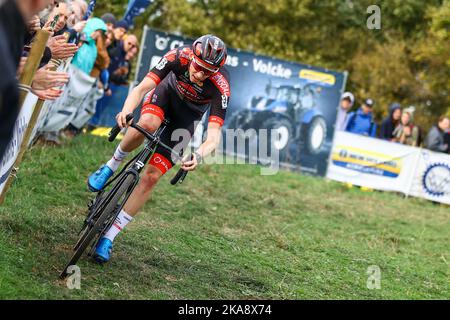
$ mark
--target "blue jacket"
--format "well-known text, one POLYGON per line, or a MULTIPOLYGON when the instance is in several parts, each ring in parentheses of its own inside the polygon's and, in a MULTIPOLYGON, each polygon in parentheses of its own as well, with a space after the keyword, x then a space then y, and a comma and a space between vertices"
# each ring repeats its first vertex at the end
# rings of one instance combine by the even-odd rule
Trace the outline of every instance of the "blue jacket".
POLYGON ((100 19, 96 18, 91 18, 93 19, 89 19, 83 31, 85 35, 85 42, 79 49, 73 59, 72 64, 73 64, 87 74, 90 74, 94 66, 95 62, 97 58, 97 52, 96 41, 91 38, 91 34, 97 30, 103 30, 105 33, 107 30, 106 24, 100 19))
POLYGON ((356 112, 351 112, 348 117, 347 125, 345 130, 353 133, 358 134, 375 137, 376 133, 377 125, 373 121, 372 112, 365 114, 360 107, 356 112))

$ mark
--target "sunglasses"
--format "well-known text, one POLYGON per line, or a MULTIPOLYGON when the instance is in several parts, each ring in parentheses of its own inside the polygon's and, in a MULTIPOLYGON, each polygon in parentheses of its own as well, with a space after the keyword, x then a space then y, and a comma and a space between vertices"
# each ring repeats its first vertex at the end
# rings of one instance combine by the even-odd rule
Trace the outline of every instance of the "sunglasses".
POLYGON ((203 72, 205 76, 209 77, 210 76, 218 72, 219 70, 219 68, 213 69, 209 69, 208 67, 201 65, 194 57, 191 62, 192 67, 193 67, 196 72, 203 72))

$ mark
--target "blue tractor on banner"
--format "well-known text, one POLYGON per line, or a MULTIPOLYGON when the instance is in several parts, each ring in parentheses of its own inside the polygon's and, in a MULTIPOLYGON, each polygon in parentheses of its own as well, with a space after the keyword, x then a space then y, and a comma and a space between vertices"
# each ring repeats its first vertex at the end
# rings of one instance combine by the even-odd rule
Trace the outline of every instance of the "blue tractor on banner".
POLYGON ((269 133, 268 138, 271 148, 275 148, 279 151, 281 160, 289 162, 298 159, 299 153, 307 153, 313 155, 317 154, 321 152, 325 142, 327 134, 327 128, 325 119, 320 110, 316 108, 317 95, 321 93, 321 87, 313 84, 307 84, 303 86, 282 85, 274 86, 269 82, 265 89, 266 96, 256 96, 251 99, 248 107, 235 113, 229 123, 228 128, 247 130, 255 128, 257 136, 261 129, 267 129, 269 133))

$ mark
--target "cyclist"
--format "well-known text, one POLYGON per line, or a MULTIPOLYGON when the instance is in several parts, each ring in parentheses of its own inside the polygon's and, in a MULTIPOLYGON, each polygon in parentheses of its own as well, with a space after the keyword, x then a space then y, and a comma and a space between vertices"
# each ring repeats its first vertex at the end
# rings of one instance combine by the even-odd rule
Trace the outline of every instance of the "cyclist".
MULTIPOLYGON (((204 157, 212 153, 219 145, 221 134, 221 128, 225 119, 226 110, 230 97, 229 75, 224 66, 227 56, 226 46, 222 40, 212 35, 204 35, 196 40, 191 47, 185 46, 169 51, 149 73, 146 77, 128 96, 121 112, 117 114, 116 119, 120 128, 127 127, 126 116, 134 111, 143 99, 141 114, 138 124, 149 132, 155 132, 165 118, 171 120, 161 135, 162 142, 171 147, 182 145, 182 150, 186 148, 189 140, 182 137, 172 139, 172 133, 179 128, 186 129, 191 137, 194 133, 196 125, 209 108, 210 114, 207 131, 207 138, 194 153, 193 159, 185 157, 181 168, 187 171, 193 171, 204 157)), ((170 153, 161 147, 158 147, 139 183, 130 196, 114 223, 97 245, 94 257, 98 262, 107 262, 110 258, 112 247, 112 243, 119 232, 128 224, 143 206, 157 182, 174 164, 170 153)), ((106 183, 129 153, 142 144, 144 136, 135 129, 129 128, 110 160, 88 178, 88 186, 91 191, 96 192, 102 189, 106 183)))

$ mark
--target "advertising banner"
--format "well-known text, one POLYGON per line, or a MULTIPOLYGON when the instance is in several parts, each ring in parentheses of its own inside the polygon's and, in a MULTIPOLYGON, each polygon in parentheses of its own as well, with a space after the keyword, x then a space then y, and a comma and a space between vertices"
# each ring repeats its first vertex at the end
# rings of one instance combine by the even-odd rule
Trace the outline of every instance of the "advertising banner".
POLYGON ((373 138, 342 131, 336 131, 335 136, 334 145, 332 150, 327 174, 327 178, 356 185, 383 190, 407 193, 415 171, 415 165, 418 155, 418 149, 373 138))
POLYGON ((89 120, 89 124, 98 127, 98 126, 111 128, 117 124, 115 117, 122 109, 128 95, 129 91, 129 86, 110 84, 110 88, 112 92, 111 96, 104 95, 102 98, 97 101, 96 106, 96 110, 94 116, 89 120))
MULTIPOLYGON (((312 174, 325 175, 333 138, 337 110, 341 94, 345 86, 346 74, 306 65, 281 60, 235 49, 229 47, 226 67, 230 74, 231 81, 231 96, 224 128, 238 130, 247 138, 248 145, 243 151, 247 154, 252 144, 259 146, 262 134, 268 132, 270 147, 276 149, 282 164, 312 174)), ((145 28, 143 49, 139 57, 136 81, 141 81, 152 67, 157 64, 163 55, 170 50, 183 45, 191 45, 193 40, 180 36, 145 28)), ((226 145, 226 152, 241 153, 233 146, 226 145)))
POLYGON ((393 191, 434 201, 450 204, 450 155, 433 152, 427 150, 341 131, 336 131, 334 143, 329 162, 327 178, 338 181, 385 191, 393 191))
POLYGON ((27 128, 32 115, 33 111, 38 99, 38 97, 31 93, 28 93, 15 124, 13 136, 7 148, 3 157, 0 162, 0 195, 2 192, 5 184, 7 180, 19 153, 19 151, 22 141, 24 135, 27 128))
POLYGON ((409 194, 415 196, 425 198, 429 200, 450 204, 450 155, 447 154, 434 152, 422 149, 419 153, 419 161, 417 162, 416 171, 414 175, 414 179, 409 194))

